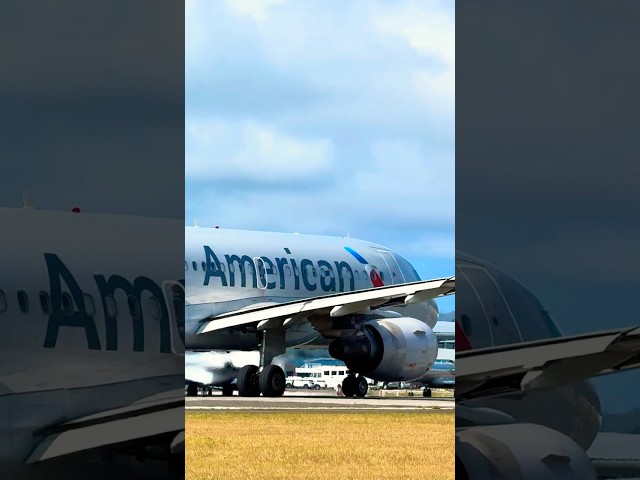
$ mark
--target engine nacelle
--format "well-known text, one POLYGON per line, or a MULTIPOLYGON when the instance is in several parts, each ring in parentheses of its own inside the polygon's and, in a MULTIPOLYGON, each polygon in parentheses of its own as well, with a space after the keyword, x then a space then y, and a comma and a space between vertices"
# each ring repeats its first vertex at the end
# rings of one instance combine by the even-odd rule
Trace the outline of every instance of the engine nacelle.
POLYGON ((570 438, 559 432, 537 424, 508 424, 504 425, 481 426, 459 429, 456 434, 455 450, 456 454, 456 478, 468 480, 498 478, 525 480, 550 479, 596 479, 597 475, 585 451, 570 438))
POLYGON ((410 317, 393 318, 370 320, 362 323, 362 329, 357 335, 334 340, 329 347, 329 352, 332 357, 344 361, 348 369, 375 380, 390 381, 412 380, 424 375, 433 364, 436 358, 438 349, 436 336, 430 327, 421 321, 410 317))

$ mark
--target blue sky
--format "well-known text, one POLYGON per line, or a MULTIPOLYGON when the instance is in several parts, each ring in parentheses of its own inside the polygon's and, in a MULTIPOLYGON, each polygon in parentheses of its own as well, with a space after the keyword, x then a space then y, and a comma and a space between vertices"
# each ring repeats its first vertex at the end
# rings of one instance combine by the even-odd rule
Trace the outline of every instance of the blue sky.
MULTIPOLYGON (((185 217, 188 224, 197 219, 204 226, 340 235, 346 234, 382 244, 399 252, 413 263, 424 279, 454 274, 454 77, 454 2, 442 1, 364 1, 342 2, 335 1, 237 0, 216 1, 186 0, 186 190, 185 217)), ((440 301, 441 311, 453 311, 453 297, 440 301)))

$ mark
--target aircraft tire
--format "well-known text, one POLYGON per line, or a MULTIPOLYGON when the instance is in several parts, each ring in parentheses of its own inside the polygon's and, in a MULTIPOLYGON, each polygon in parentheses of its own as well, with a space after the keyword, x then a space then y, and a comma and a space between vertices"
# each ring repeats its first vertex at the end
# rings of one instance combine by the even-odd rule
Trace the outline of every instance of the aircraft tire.
POLYGON ((265 366, 259 376, 259 387, 264 397, 279 397, 284 394, 286 383, 286 377, 284 371, 277 365, 271 365, 265 366))
POLYGON ((423 391, 423 397, 424 397, 428 398, 432 396, 432 392, 430 388, 426 387, 425 387, 423 391))
POLYGON ((360 397, 365 397, 367 393, 368 389, 368 383, 364 376, 358 375, 354 384, 356 388, 355 389, 355 396, 360 397))
POLYGON ((349 375, 343 380, 342 385, 342 391, 345 397, 353 397, 356 393, 357 385, 357 381, 355 375, 349 375))
POLYGON ((195 383, 189 383, 187 389, 187 396, 192 397, 194 397, 198 395, 198 385, 195 383))
POLYGON ((260 395, 258 371, 258 367, 254 365, 246 365, 240 369, 237 379, 237 387, 239 396, 248 397, 256 397, 260 395))

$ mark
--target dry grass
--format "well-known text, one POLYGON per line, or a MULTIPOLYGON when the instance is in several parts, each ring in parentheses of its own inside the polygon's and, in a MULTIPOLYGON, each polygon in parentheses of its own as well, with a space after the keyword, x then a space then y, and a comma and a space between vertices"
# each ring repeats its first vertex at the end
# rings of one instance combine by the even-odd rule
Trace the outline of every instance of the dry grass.
POLYGON ((454 479, 454 412, 420 412, 354 412, 344 413, 322 412, 186 412, 186 476, 187 480, 204 479, 281 479, 285 480, 304 479, 364 479, 368 480, 410 478, 454 479))

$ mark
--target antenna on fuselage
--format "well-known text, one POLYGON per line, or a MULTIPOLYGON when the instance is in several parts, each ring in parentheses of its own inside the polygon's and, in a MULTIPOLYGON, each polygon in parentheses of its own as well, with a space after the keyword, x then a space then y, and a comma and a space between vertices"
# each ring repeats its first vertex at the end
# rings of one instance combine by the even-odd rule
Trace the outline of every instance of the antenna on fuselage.
POLYGON ((32 203, 31 199, 30 192, 26 190, 22 192, 23 202, 22 208, 27 209, 33 209, 35 208, 32 203))

